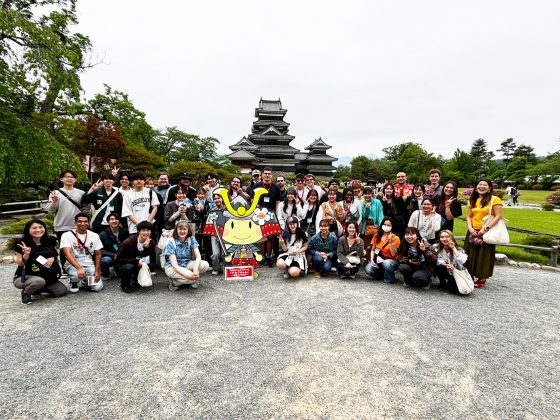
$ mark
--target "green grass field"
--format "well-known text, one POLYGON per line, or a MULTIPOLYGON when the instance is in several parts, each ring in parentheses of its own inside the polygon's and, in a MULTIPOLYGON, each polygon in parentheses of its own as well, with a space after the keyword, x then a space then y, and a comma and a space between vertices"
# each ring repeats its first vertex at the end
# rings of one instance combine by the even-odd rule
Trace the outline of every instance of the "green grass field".
MULTIPOLYGON (((560 235, 560 212, 548 212, 537 210, 513 208, 504 207, 504 217, 509 220, 507 226, 531 230, 536 232, 549 233, 560 235)), ((550 264, 550 257, 539 254, 537 251, 530 251, 519 248, 505 247, 497 246, 497 252, 505 254, 511 259, 519 261, 535 262, 541 264, 550 264)), ((454 234, 458 236, 464 236, 466 233, 466 221, 456 220, 454 228, 454 234)), ((527 235, 522 233, 509 231, 510 239, 510 243, 521 244, 527 235)), ((464 206, 463 211, 463 216, 466 217, 466 209, 464 206)))
MULTIPOLYGON (((525 190, 520 190, 521 194, 518 199, 519 204, 542 204, 546 202, 546 198, 550 195, 552 191, 525 190)), ((466 188, 459 188, 459 194, 463 194, 462 193, 466 188)), ((508 202, 507 201, 507 196, 504 196, 504 201, 508 202)))

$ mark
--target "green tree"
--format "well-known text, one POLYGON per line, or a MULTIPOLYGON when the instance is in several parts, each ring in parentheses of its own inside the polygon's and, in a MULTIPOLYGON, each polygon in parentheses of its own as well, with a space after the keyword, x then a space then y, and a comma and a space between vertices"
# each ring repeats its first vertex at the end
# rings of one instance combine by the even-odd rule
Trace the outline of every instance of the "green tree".
POLYGON ((76 0, 56 0, 26 1, 20 0, 0 2, 0 66, 2 70, 0 78, 0 91, 4 99, 4 103, 21 115, 29 115, 33 110, 45 114, 65 109, 68 104, 79 101, 81 88, 79 74, 89 66, 84 60, 91 47, 89 38, 79 33, 72 33, 70 27, 78 23, 76 13, 76 0))
POLYGON ((501 153, 503 157, 503 161, 507 164, 508 164, 512 157, 517 146, 516 145, 513 138, 509 138, 499 144, 501 147, 496 151, 501 152, 501 153))
POLYGON ((103 93, 96 94, 87 104, 81 112, 92 113, 101 120, 109 122, 119 128, 127 145, 142 146, 148 150, 157 154, 158 152, 155 146, 155 139, 158 134, 146 120, 144 113, 135 107, 127 94, 113 89, 109 85, 104 85, 105 89, 103 93))
POLYGON ((518 157, 513 157, 506 167, 506 176, 508 181, 524 182, 528 174, 528 159, 524 156, 516 156, 518 157))
POLYGON ((352 179, 356 179, 366 181, 368 176, 368 172, 371 164, 371 160, 367 157, 362 155, 360 155, 353 158, 350 164, 351 167, 350 172, 352 179))
POLYGON ((494 156, 493 152, 488 150, 487 142, 484 139, 480 138, 473 142, 471 148, 470 153, 474 160, 477 168, 476 172, 478 177, 482 176, 486 176, 488 173, 488 166, 494 156))
POLYGON ((335 170, 333 176, 333 177, 342 181, 347 181, 352 179, 351 176, 351 167, 348 165, 338 165, 335 170))
POLYGON ((160 168, 164 167, 164 162, 162 158, 156 154, 147 150, 142 145, 126 145, 118 160, 118 166, 120 166, 121 170, 141 170, 146 174, 152 176, 156 174, 160 168))
POLYGON ((516 147, 515 151, 513 153, 512 158, 520 157, 524 157, 527 159, 527 163, 531 165, 535 165, 538 163, 538 159, 535 153, 534 152, 534 148, 531 146, 520 144, 520 145, 516 147))
POLYGON ((475 168, 476 162, 474 158, 471 154, 459 149, 457 149, 454 153, 453 157, 447 162, 444 165, 444 171, 446 175, 446 179, 451 179, 456 181, 459 186, 466 187, 473 185, 476 181, 478 177, 477 177, 475 168))
POLYGON ((165 132, 158 134, 154 139, 151 150, 163 157, 167 164, 172 164, 179 161, 200 161, 212 163, 224 162, 220 157, 216 151, 219 144, 218 140, 212 137, 201 137, 194 134, 190 134, 180 130, 175 127, 168 127, 165 132))

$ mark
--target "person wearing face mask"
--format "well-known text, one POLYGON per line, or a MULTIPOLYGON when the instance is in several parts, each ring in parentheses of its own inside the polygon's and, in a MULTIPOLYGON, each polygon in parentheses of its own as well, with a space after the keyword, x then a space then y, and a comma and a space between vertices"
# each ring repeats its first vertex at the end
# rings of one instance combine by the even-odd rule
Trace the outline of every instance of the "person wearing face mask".
POLYGON ((384 216, 383 213, 383 208, 380 200, 372 197, 373 191, 371 187, 365 186, 363 193, 363 200, 361 208, 362 221, 361 228, 361 235, 364 241, 364 246, 369 253, 372 238, 378 230, 384 216))
POLYGON ((404 239, 400 244, 398 253, 399 269, 404 278, 403 286, 406 287, 412 286, 421 288, 425 290, 429 290, 431 282, 431 278, 434 273, 434 266, 436 259, 436 255, 432 246, 426 241, 421 238, 420 233, 416 227, 406 227, 404 233, 404 239))
POLYGON ((99 181, 93 184, 87 194, 82 197, 82 204, 91 204, 94 208, 92 216, 92 230, 99 234, 108 227, 107 216, 112 213, 116 213, 119 218, 122 211, 122 196, 117 188, 113 187, 114 179, 114 175, 109 174, 100 176, 99 181))
POLYGON ((434 244, 437 241, 436 236, 436 232, 440 230, 442 225, 442 217, 436 213, 430 198, 424 198, 422 202, 422 210, 417 210, 412 213, 408 225, 410 227, 415 227, 419 230, 421 237, 427 240, 430 244, 434 244))
POLYGON ((397 260, 398 254, 398 248, 400 244, 400 240, 398 236, 392 232, 393 226, 393 220, 389 217, 385 217, 381 223, 381 228, 374 237, 371 244, 370 260, 365 268, 365 272, 376 280, 383 279, 386 284, 396 283, 395 273, 399 264, 397 260))

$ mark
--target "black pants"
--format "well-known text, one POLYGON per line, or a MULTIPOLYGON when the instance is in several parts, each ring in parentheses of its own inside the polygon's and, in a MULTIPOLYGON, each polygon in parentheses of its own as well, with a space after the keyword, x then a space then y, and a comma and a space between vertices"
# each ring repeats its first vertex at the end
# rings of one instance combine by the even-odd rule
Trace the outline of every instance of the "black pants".
POLYGON ((431 284, 431 274, 425 267, 421 266, 415 266, 401 263, 398 268, 404 278, 405 283, 411 286, 420 287, 425 287, 431 284))
MULTIPOLYGON (((59 254, 60 262, 63 272, 65 272, 64 266, 66 261, 66 258, 64 257, 64 253, 62 248, 60 248, 59 254)), ((59 247, 60 247, 61 239, 62 235, 68 231, 56 231, 55 233, 57 237, 59 247)))
POLYGON ((447 268, 439 265, 436 269, 436 274, 440 281, 440 288, 446 289, 450 292, 454 294, 460 294, 458 290, 457 285, 453 276, 448 270, 447 268))

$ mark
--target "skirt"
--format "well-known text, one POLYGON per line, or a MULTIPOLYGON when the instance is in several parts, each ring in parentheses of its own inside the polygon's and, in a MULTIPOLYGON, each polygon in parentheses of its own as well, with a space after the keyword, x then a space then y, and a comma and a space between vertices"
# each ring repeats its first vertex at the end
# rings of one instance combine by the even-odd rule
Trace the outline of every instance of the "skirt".
POLYGON ((495 252, 496 246, 491 244, 484 243, 480 246, 471 245, 468 239, 468 232, 464 244, 464 249, 469 258, 464 265, 468 270, 471 275, 479 279, 486 279, 492 276, 495 262, 495 252))

